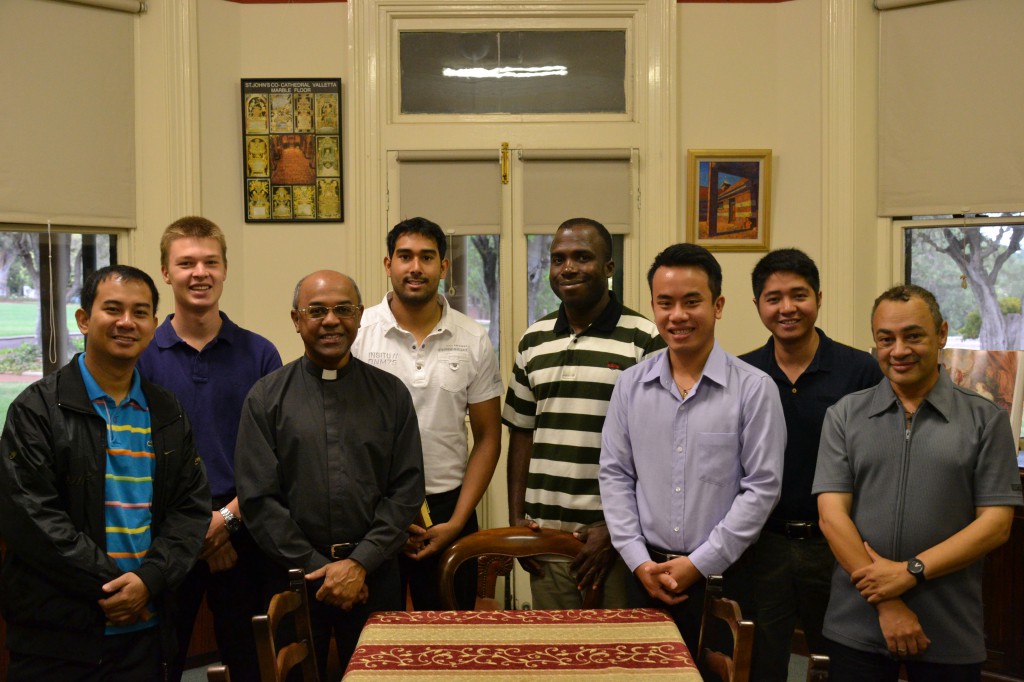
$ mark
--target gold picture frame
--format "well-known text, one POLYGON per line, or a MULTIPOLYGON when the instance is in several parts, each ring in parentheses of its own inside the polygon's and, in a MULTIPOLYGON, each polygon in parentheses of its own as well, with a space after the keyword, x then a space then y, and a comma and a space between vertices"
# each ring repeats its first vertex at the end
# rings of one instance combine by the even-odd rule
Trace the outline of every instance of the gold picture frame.
POLYGON ((771 169, 772 151, 768 149, 741 149, 737 150, 688 150, 687 240, 713 251, 766 251, 770 249, 771 197, 771 169))

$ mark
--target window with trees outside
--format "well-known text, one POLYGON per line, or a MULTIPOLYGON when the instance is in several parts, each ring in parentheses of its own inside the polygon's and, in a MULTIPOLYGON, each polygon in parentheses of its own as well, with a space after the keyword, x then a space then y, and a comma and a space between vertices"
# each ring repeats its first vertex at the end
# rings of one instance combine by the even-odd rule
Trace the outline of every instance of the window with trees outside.
POLYGON ((1024 350, 1024 316, 1021 309, 1024 296, 1024 213, 993 213, 976 215, 917 217, 896 223, 904 229, 905 281, 921 286, 934 293, 949 326, 947 347, 992 350, 1024 350))
POLYGON ((27 385, 63 365, 85 346, 73 316, 79 305, 82 283, 91 272, 117 261, 117 235, 110 234, 31 231, 0 226, 0 424, 5 422, 9 405, 27 385))
POLYGON ((900 223, 904 230, 906 281, 924 287, 934 293, 949 324, 949 346, 993 350, 1024 350, 1024 326, 1022 322, 1021 301, 1024 296, 1024 252, 1021 248, 1024 237, 1024 214, 984 214, 975 216, 949 216, 921 217, 900 223))

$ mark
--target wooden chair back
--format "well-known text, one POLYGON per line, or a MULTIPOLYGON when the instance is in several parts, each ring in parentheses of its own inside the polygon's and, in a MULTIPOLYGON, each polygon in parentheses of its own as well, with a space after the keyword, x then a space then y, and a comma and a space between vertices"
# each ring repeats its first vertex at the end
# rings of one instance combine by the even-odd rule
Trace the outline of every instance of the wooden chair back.
MULTIPOLYGON (((532 530, 521 526, 482 530, 457 540, 449 546, 440 559, 439 578, 439 596, 444 609, 458 609, 454 591, 454 575, 460 564, 475 557, 478 561, 478 591, 475 610, 499 610, 495 595, 497 576, 508 576, 511 572, 514 558, 530 557, 553 554, 575 559, 584 545, 570 533, 548 529, 532 530)), ((584 596, 583 608, 595 608, 600 602, 600 590, 590 590, 584 596)))
POLYGON ((754 623, 743 619, 739 605, 734 601, 722 596, 723 582, 722 576, 708 576, 698 649, 698 660, 700 668, 714 673, 724 682, 749 682, 754 634, 754 623), (733 649, 732 656, 707 648, 705 639, 709 624, 714 618, 724 621, 730 628, 733 640, 733 649))
POLYGON ((257 615, 251 619, 256 643, 261 682, 283 682, 294 667, 301 666, 303 682, 319 682, 318 670, 315 656, 304 575, 301 569, 291 569, 288 573, 288 588, 272 597, 266 614, 257 615), (275 637, 280 623, 290 613, 294 624, 296 641, 278 648, 275 637))

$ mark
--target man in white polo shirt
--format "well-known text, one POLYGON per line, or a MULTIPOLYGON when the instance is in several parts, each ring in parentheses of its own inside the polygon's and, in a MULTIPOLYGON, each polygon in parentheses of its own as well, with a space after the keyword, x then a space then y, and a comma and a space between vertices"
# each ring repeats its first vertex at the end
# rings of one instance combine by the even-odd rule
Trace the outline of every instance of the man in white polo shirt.
MULTIPOLYGON (((444 233, 437 224, 419 216, 397 224, 387 236, 388 255, 383 261, 393 287, 381 303, 366 310, 352 352, 357 358, 400 377, 412 395, 420 428, 426 479, 427 512, 423 525, 412 524, 401 562, 403 584, 408 584, 416 610, 441 609, 436 587, 436 569, 441 552, 456 539, 478 530, 475 508, 489 484, 500 454, 500 400, 502 386, 495 353, 485 328, 453 308, 437 290, 449 267, 444 233), (468 411, 474 446, 469 450, 465 422, 468 411)), ((456 597, 461 608, 473 609, 476 590, 475 565, 467 562, 456 575, 456 597)))

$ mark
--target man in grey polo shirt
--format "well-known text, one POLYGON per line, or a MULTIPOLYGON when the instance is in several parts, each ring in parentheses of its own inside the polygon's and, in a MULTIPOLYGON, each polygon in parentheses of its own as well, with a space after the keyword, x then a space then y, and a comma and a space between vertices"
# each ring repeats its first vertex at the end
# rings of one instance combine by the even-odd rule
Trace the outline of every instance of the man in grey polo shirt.
POLYGON ((823 633, 831 645, 830 680, 897 680, 900 666, 905 664, 909 680, 979 680, 985 653, 982 606, 982 557, 1008 539, 1013 507, 1022 505, 1015 441, 1006 412, 979 395, 954 385, 939 363, 939 354, 946 341, 948 327, 931 292, 915 286, 896 286, 876 298, 871 323, 881 369, 886 377, 878 386, 849 395, 829 409, 823 429, 813 490, 817 494, 821 528, 837 558, 823 633))

